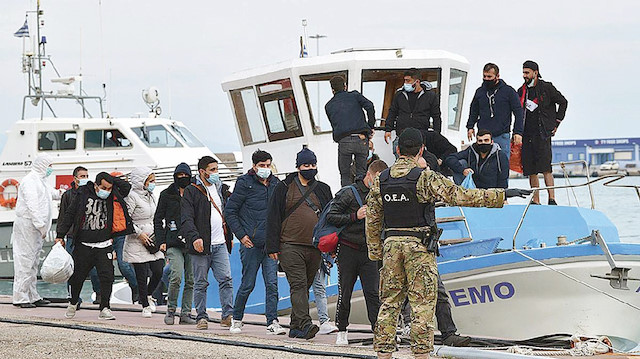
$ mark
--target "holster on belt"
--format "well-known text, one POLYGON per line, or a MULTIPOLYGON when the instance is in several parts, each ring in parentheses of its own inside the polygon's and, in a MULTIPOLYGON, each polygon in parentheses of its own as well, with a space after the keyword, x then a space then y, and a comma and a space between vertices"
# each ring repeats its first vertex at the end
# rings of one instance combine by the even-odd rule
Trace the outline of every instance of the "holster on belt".
POLYGON ((414 237, 420 239, 422 244, 426 247, 428 251, 436 254, 436 256, 439 256, 439 238, 443 231, 443 230, 434 225, 427 228, 422 229, 419 231, 397 230, 395 229, 385 229, 383 233, 385 239, 392 236, 403 236, 414 237))

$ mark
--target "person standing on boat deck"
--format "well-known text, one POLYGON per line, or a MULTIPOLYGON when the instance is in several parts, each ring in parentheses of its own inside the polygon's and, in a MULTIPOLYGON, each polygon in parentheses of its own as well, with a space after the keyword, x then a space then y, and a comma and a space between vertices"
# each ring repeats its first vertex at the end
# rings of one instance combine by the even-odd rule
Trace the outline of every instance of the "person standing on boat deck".
POLYGON ((491 132, 487 130, 481 129, 478 132, 475 143, 464 150, 450 155, 446 160, 447 165, 453 172, 455 184, 460 185, 468 174, 472 173, 473 179, 476 187, 485 189, 492 188, 507 188, 509 172, 508 159, 505 151, 501 149, 499 145, 494 142, 491 132))
MULTIPOLYGON (((379 282, 378 261, 372 261, 368 257, 365 235, 365 225, 366 205, 360 206, 352 189, 348 186, 340 190, 336 195, 327 214, 327 222, 338 227, 344 227, 340 233, 336 253, 339 277, 339 289, 336 313, 336 323, 339 330, 336 341, 336 345, 348 345, 347 331, 351 306, 351 298, 356 279, 360 278, 369 320, 373 331, 376 322, 380 305, 379 294, 379 282)), ((366 176, 362 179, 358 179, 353 185, 363 203, 374 180, 380 172, 388 167, 384 161, 378 160, 370 164, 366 176)))
POLYGON ((352 183, 351 174, 351 164, 353 159, 355 164, 356 176, 364 176, 366 171, 369 137, 373 135, 373 130, 375 126, 375 111, 373 103, 357 91, 348 91, 344 79, 340 76, 336 76, 330 79, 333 96, 325 106, 325 110, 332 127, 333 140, 338 143, 338 166, 341 177, 341 185, 346 186, 352 183), (367 113, 368 123, 365 119, 363 109, 367 113))
POLYGON ((266 251, 272 259, 279 260, 281 266, 285 272, 290 286, 291 308, 291 316, 289 337, 311 339, 318 333, 319 327, 313 323, 309 314, 309 290, 312 285, 320 266, 321 254, 319 250, 313 246, 312 239, 313 229, 317 222, 321 210, 332 198, 331 190, 328 185, 315 179, 317 172, 317 159, 314 153, 306 147, 297 154, 296 161, 297 172, 288 175, 285 180, 277 185, 269 199, 269 205, 267 215, 267 232, 266 251))
MULTIPOLYGON (((538 173, 543 173, 545 185, 549 187, 554 185, 551 165, 552 157, 551 138, 556 132, 566 113, 568 102, 564 96, 557 90, 551 82, 542 81, 539 71, 539 67, 536 62, 528 60, 523 63, 523 77, 525 82, 518 92, 521 104, 525 109, 525 115, 524 134, 522 150, 522 161, 523 175, 529 177, 529 182, 532 188, 539 187, 538 173)), ((556 205, 554 189, 548 189, 549 198, 548 205, 556 205)), ((540 204, 538 191, 535 191, 533 200, 533 204, 540 204)))
POLYGON ((402 305, 407 296, 413 309, 413 321, 411 329, 412 351, 416 358, 429 358, 429 354, 433 349, 434 314, 436 305, 437 281, 438 271, 435 258, 438 248, 438 232, 435 220, 435 201, 443 201, 451 205, 502 207, 505 197, 521 196, 532 191, 514 189, 468 190, 460 187, 436 172, 419 168, 416 162, 423 152, 423 139, 419 130, 407 129, 399 136, 398 149, 400 157, 390 169, 385 170, 375 179, 368 196, 366 220, 366 233, 369 258, 373 260, 384 260, 380 275, 380 295, 381 305, 374 333, 374 349, 380 358, 391 358, 391 353, 396 350, 396 326, 402 305))
POLYGON ((191 259, 187 252, 186 242, 180 234, 181 224, 181 199, 185 190, 191 183, 191 169, 188 164, 182 162, 175 168, 173 176, 174 182, 161 192, 154 218, 154 233, 161 250, 166 250, 166 255, 169 261, 170 271, 169 275, 167 311, 164 320, 165 324, 174 325, 178 298, 182 281, 184 274, 184 285, 179 320, 179 324, 196 324, 190 316, 193 300, 193 292, 194 280, 191 259))
POLYGON ((42 250, 43 243, 52 224, 52 212, 51 208, 53 196, 59 198, 59 192, 51 190, 46 181, 47 177, 52 173, 52 159, 47 153, 34 158, 31 171, 23 179, 18 188, 17 200, 15 209, 16 213, 11 239, 14 263, 13 304, 22 308, 30 308, 50 304, 48 300, 43 299, 38 293, 36 287, 40 251, 42 250))
POLYGON ((142 306, 142 317, 151 318, 152 313, 156 311, 156 305, 151 294, 160 281, 164 264, 164 256, 154 235, 154 225, 153 220, 157 205, 156 200, 152 193, 155 187, 155 176, 149 167, 135 167, 130 175, 130 181, 133 189, 125 199, 128 211, 133 221, 134 227, 134 232, 126 237, 123 252, 125 261, 132 264, 134 268, 138 285, 139 302, 142 306))
POLYGON ((230 328, 232 320, 233 300, 233 284, 229 257, 233 243, 233 236, 226 223, 223 213, 226 202, 225 187, 220 179, 218 171, 218 161, 210 156, 204 156, 198 162, 198 175, 193 183, 185 189, 181 203, 181 234, 186 238, 187 246, 193 266, 194 280, 194 303, 197 311, 196 324, 197 329, 204 330, 208 329, 207 299, 208 275, 210 268, 219 286, 220 305, 222 309, 220 326, 230 328))
POLYGON ((265 288, 265 313, 267 324, 267 333, 276 335, 285 334, 286 330, 280 326, 277 313, 278 295, 277 261, 269 257, 265 252, 267 210, 269 197, 280 182, 278 178, 271 173, 272 156, 267 152, 259 150, 253 153, 252 158, 253 166, 248 172, 237 179, 233 193, 230 197, 224 212, 231 230, 239 240, 241 244, 239 251, 242 264, 242 281, 236 295, 230 332, 235 334, 241 333, 243 325, 242 321, 247 300, 254 288, 258 271, 261 267, 265 288))
POLYGON ((64 221, 57 224, 57 237, 54 241, 64 243, 63 237, 70 233, 75 242, 72 255, 74 262, 74 272, 69 280, 71 287, 71 298, 65 315, 69 320, 75 316, 80 293, 84 282, 91 268, 96 267, 101 287, 101 298, 99 319, 111 320, 115 319, 110 310, 110 300, 114 278, 112 237, 126 235, 134 232, 133 223, 127 209, 125 198, 130 194, 131 186, 128 182, 101 171, 96 177, 95 183, 89 182, 84 186, 79 187, 78 192, 65 212, 64 221), (73 232, 69 231, 73 226, 73 232))
MULTIPOLYGON (((477 126, 478 130, 483 129, 488 130, 491 134, 494 142, 498 144, 509 160, 510 154, 512 113, 515 118, 513 129, 513 140, 514 144, 518 144, 522 143, 522 136, 524 128, 524 120, 523 109, 516 92, 512 87, 508 85, 500 78, 499 69, 497 65, 492 63, 487 63, 483 69, 483 83, 476 91, 472 100, 468 121, 466 126, 468 131, 467 135, 470 142, 475 135, 474 126, 477 126)), ((505 168, 509 168, 508 162, 505 168)))
MULTIPOLYGON (((420 80, 420 74, 417 69, 413 68, 404 72, 404 84, 402 88, 398 89, 392 101, 386 121, 384 139, 387 144, 391 138, 391 131, 396 130, 396 138, 393 142, 392 149, 395 154, 398 138, 406 128, 415 128, 426 131, 430 128, 439 133, 441 132, 441 113, 438 95, 429 82, 420 80)), ((399 156, 396 152, 396 158, 399 156)))

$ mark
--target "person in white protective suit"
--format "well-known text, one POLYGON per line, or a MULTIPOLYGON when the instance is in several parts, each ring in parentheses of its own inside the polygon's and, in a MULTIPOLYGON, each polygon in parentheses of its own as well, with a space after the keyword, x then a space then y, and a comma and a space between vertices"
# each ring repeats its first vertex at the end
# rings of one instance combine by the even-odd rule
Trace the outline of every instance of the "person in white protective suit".
POLYGON ((44 241, 51 227, 52 221, 52 199, 59 199, 61 194, 48 186, 46 179, 52 172, 52 158, 48 155, 44 154, 39 156, 33 161, 31 171, 24 177, 18 189, 16 208, 16 218, 14 222, 11 240, 12 244, 14 264, 13 304, 22 308, 30 308, 50 304, 48 300, 43 299, 36 290, 37 274, 40 256, 44 241))

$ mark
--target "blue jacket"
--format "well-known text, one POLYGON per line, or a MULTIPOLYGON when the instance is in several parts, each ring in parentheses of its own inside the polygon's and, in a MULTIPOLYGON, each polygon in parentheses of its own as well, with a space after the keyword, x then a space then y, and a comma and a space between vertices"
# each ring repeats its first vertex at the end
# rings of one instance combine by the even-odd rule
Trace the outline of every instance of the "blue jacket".
POLYGON ((261 183, 252 169, 248 173, 241 176, 237 179, 234 190, 227 203, 224 211, 226 220, 231 230, 239 240, 247 234, 256 248, 264 248, 266 241, 266 226, 268 203, 269 197, 279 182, 278 178, 272 175, 268 179, 269 181, 267 186, 261 183))
POLYGON ((336 142, 345 137, 352 134, 364 134, 368 136, 375 125, 375 112, 373 103, 357 91, 341 91, 334 94, 332 98, 325 106, 326 113, 333 130, 333 140, 336 142), (364 118, 363 108, 367 113, 368 123, 364 118))
POLYGON ((524 112, 518 96, 516 92, 512 87, 507 85, 503 80, 499 80, 498 85, 492 89, 487 88, 484 85, 477 89, 471 104, 469 117, 466 128, 471 129, 477 124, 478 130, 483 129, 490 131, 493 137, 511 132, 511 126, 512 112, 515 117, 513 132, 522 136, 524 129, 524 112))
POLYGON ((456 173, 463 173, 465 167, 458 161, 462 159, 466 160, 470 168, 474 171, 473 178, 476 187, 484 189, 493 188, 507 188, 508 184, 509 170, 509 161, 504 151, 500 150, 498 145, 494 143, 492 148, 482 165, 478 166, 479 159, 479 155, 471 145, 464 150, 450 155, 446 158, 445 162, 450 169, 456 173))

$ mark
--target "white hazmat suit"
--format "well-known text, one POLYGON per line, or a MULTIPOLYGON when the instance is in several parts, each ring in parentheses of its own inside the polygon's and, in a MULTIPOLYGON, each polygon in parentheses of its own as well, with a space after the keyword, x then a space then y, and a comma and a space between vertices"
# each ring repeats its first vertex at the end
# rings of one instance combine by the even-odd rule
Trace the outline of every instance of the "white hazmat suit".
POLYGON ((36 291, 37 274, 40 255, 44 240, 51 227, 52 221, 52 201, 53 189, 50 189, 46 182, 47 174, 47 169, 52 163, 51 157, 45 154, 39 156, 33 161, 31 171, 23 178, 18 190, 18 194, 16 206, 16 218, 13 225, 13 230, 11 239, 13 251, 14 267, 13 298, 13 304, 33 303, 43 298, 36 291))

